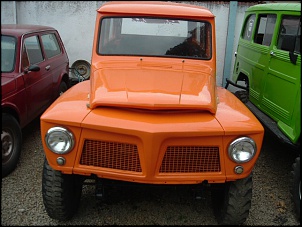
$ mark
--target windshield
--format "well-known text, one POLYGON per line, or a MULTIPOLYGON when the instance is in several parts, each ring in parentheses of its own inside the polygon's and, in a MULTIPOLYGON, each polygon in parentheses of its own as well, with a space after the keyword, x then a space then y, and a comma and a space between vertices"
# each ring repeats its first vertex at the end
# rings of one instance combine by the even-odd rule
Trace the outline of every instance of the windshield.
POLYGON ((99 37, 98 53, 102 55, 131 55, 156 56, 189 58, 206 59, 211 59, 211 24, 205 21, 190 21, 174 19, 137 17, 135 18, 103 18, 101 22, 101 27, 99 37))
POLYGON ((1 72, 12 72, 14 69, 15 61, 16 45, 16 41, 15 37, 1 35, 1 72))

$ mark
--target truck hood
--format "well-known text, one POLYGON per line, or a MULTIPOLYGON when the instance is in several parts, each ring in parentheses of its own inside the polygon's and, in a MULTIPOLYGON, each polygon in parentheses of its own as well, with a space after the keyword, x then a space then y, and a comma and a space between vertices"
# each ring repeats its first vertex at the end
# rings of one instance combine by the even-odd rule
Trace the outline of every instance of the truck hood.
POLYGON ((194 69, 189 67, 186 69, 183 67, 176 69, 171 66, 148 66, 115 68, 111 67, 106 67, 106 64, 102 64, 102 68, 96 70, 91 78, 90 108, 94 109, 101 106, 111 106, 136 108, 157 110, 186 109, 204 110, 215 114, 217 108, 216 99, 216 82, 213 75, 211 75, 212 71, 208 68, 199 67, 196 71, 196 64, 194 69))

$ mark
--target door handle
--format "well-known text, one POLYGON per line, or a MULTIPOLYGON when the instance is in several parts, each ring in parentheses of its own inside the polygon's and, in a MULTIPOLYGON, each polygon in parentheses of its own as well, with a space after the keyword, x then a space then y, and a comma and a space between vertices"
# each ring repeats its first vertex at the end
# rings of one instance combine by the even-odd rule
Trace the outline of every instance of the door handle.
POLYGON ((50 65, 49 65, 44 68, 48 71, 50 69, 50 65))

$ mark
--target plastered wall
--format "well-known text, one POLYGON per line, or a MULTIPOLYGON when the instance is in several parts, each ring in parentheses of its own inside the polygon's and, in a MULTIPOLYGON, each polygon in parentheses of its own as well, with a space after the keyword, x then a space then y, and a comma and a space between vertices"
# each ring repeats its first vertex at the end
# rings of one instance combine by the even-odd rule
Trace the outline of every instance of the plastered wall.
MULTIPOLYGON (((18 24, 37 24, 46 25, 54 27, 58 30, 65 45, 71 65, 77 60, 85 60, 90 62, 91 58, 93 36, 95 23, 96 10, 107 1, 1 1, 1 23, 18 24)), ((208 8, 216 17, 216 37, 217 59, 217 85, 222 86, 225 57, 226 43, 228 33, 229 19, 229 2, 225 2, 215 1, 211 2, 199 1, 176 1, 179 2, 200 5, 208 8)), ((238 42, 238 38, 243 20, 244 12, 251 4, 239 4, 237 8, 236 17, 236 23, 229 26, 235 26, 233 49, 233 53, 235 52, 238 42)), ((234 54, 232 55, 232 64, 234 64, 234 54)), ((232 66, 229 74, 230 76, 234 68, 232 66)))

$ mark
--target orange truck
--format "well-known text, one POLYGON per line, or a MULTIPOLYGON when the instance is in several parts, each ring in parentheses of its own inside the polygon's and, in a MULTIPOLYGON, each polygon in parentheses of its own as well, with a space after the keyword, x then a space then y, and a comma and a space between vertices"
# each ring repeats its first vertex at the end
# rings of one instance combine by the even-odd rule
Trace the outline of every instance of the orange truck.
POLYGON ((79 207, 83 184, 93 183, 96 187, 96 196, 102 196, 107 182, 153 185, 197 185, 211 189, 214 211, 219 224, 243 224, 248 216, 252 197, 252 172, 261 150, 264 133, 264 129, 261 124, 248 108, 233 94, 224 88, 216 85, 216 65, 215 16, 205 7, 179 3, 165 2, 128 2, 106 2, 97 11, 91 65, 90 79, 76 84, 56 100, 41 116, 41 134, 45 157, 42 181, 43 200, 47 213, 52 219, 67 220, 73 217, 79 207))

